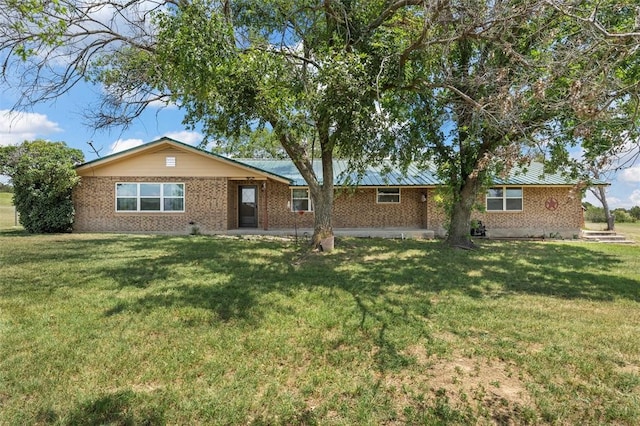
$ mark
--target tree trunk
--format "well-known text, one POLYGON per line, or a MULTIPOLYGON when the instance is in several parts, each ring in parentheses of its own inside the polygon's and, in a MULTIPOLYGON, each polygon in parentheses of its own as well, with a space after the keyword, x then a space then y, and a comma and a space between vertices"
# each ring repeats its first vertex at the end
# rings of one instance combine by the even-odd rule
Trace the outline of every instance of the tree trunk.
POLYGON ((317 186, 310 186, 312 198, 314 203, 314 232, 312 240, 313 247, 320 250, 329 252, 333 250, 334 244, 334 237, 332 223, 332 217, 334 197, 333 166, 333 155, 332 151, 326 150, 322 152, 322 168, 323 177, 322 184, 317 186))
POLYGON ((334 250, 334 237, 332 225, 332 216, 334 196, 333 167, 333 146, 328 135, 329 124, 326 118, 319 127, 322 168, 322 183, 317 177, 313 165, 313 161, 308 155, 302 144, 296 139, 291 137, 287 129, 280 129, 276 118, 271 118, 270 122, 275 130, 283 147, 307 183, 313 204, 314 214, 314 233, 312 239, 312 247, 326 251, 334 250))
POLYGON ((329 193, 323 184, 322 184, 318 193, 312 196, 314 204, 314 233, 312 239, 312 244, 314 248, 328 252, 332 250, 334 246, 334 237, 332 225, 333 195, 333 187, 329 193))
POLYGON ((471 211, 476 200, 480 184, 478 176, 468 176, 465 180, 460 190, 452 207, 451 220, 448 236, 446 241, 448 245, 455 247, 466 248, 472 248, 476 247, 470 237, 471 211))
POLYGON ((597 188, 600 195, 599 198, 603 206, 604 211, 607 222, 607 231, 614 231, 615 225, 614 217, 611 213, 606 196, 606 192, 604 187, 598 186, 597 188))

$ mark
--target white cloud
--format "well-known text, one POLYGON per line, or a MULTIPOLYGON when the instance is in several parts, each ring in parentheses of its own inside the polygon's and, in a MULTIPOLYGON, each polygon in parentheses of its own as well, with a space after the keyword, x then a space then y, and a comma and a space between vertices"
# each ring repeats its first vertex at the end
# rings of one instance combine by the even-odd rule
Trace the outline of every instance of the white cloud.
POLYGON ((634 190, 629 197, 629 199, 631 202, 631 207, 636 206, 640 206, 640 190, 634 190))
POLYGON ((609 204, 610 208, 614 208, 625 205, 624 200, 614 196, 607 195, 607 203, 609 204))
POLYGON ((640 182, 640 166, 633 166, 635 167, 630 167, 619 172, 618 176, 618 180, 625 182, 631 183, 635 183, 640 182))
POLYGON ((0 146, 13 145, 20 143, 26 140, 33 140, 39 138, 44 138, 48 135, 63 131, 59 124, 48 119, 46 115, 37 113, 19 112, 13 112, 9 110, 0 110, 0 146))
POLYGON ((176 110, 180 107, 175 103, 173 102, 167 97, 165 97, 165 98, 152 101, 147 105, 151 108, 160 109, 172 110, 176 110))
POLYGON ((141 139, 135 139, 118 139, 110 146, 110 150, 109 154, 111 154, 127 150, 144 144, 146 142, 141 139))
POLYGON ((203 135, 198 132, 190 131, 180 131, 176 132, 167 132, 164 136, 186 144, 193 145, 198 145, 204 139, 203 135))

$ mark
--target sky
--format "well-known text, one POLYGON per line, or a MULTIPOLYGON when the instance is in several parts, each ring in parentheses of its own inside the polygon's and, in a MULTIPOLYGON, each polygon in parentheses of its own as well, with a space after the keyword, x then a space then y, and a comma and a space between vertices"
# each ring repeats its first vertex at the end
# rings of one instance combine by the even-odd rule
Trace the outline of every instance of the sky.
MULTIPOLYGON (((43 139, 54 141, 64 141, 68 146, 82 150, 87 161, 99 158, 88 144, 90 140, 101 156, 105 156, 156 140, 164 136, 196 146, 203 140, 203 136, 199 131, 188 131, 182 123, 183 113, 176 107, 149 107, 145 112, 133 125, 126 129, 112 129, 108 131, 97 131, 84 122, 83 112, 97 101, 100 89, 87 83, 82 83, 69 92, 51 103, 37 105, 27 112, 11 112, 18 96, 5 88, 0 89, 0 145, 18 144, 25 140, 43 139)), ((629 208, 640 204, 640 160, 631 166, 609 177, 610 185, 607 190, 607 198, 611 208, 629 208)), ((601 205, 588 191, 585 200, 595 205, 601 205)))

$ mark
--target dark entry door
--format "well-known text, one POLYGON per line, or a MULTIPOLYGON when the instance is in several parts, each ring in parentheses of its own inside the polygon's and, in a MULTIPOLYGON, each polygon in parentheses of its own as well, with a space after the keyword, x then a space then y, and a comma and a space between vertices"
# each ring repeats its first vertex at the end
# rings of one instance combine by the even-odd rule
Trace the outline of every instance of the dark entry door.
POLYGON ((239 227, 257 227, 258 222, 257 217, 258 212, 257 195, 257 186, 239 186, 239 227))

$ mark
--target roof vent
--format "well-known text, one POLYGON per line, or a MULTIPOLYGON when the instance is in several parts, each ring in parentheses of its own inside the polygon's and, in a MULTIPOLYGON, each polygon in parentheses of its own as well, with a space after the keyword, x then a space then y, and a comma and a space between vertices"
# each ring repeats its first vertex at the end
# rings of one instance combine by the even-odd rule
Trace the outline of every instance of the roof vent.
POLYGON ((166 157, 166 167, 176 167, 176 157, 168 157, 170 156, 166 157))

